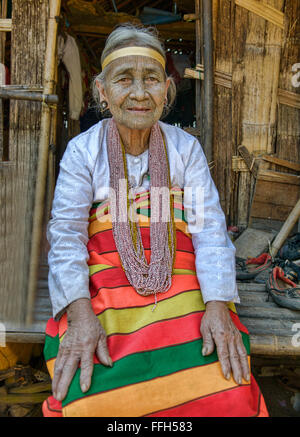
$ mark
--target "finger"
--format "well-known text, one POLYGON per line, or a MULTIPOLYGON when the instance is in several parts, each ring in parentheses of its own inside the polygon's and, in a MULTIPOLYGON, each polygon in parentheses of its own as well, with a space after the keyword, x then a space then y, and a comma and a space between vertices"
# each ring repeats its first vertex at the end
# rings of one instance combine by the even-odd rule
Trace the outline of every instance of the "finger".
POLYGON ((56 400, 61 401, 65 398, 70 384, 78 367, 79 361, 80 361, 80 357, 75 355, 69 355, 69 356, 65 363, 63 367, 63 371, 59 382, 57 388, 57 393, 56 400))
POLYGON ((107 340, 105 335, 101 335, 98 341, 98 342, 96 350, 96 354, 99 360, 102 364, 107 366, 112 367, 113 363, 109 355, 109 353, 107 345, 107 340))
POLYGON ((211 333, 209 329, 203 329, 202 333, 203 341, 202 354, 203 356, 210 355, 214 350, 215 346, 211 333))
POLYGON ((247 352, 244 345, 241 337, 239 337, 236 343, 237 352, 238 352, 241 365, 242 369, 242 373, 243 377, 246 381, 250 381, 250 370, 247 352))
POLYGON ((225 339, 225 336, 221 335, 223 336, 215 336, 214 339, 216 346, 219 360, 223 374, 226 379, 229 380, 231 375, 231 369, 229 357, 229 353, 227 343, 225 339))
POLYGON ((60 350, 55 361, 54 372, 53 378, 52 381, 52 389, 53 395, 56 399, 57 391, 57 387, 61 377, 63 371, 64 365, 68 357, 68 353, 60 352, 60 350))
POLYGON ((90 388, 92 375, 94 366, 93 359, 94 352, 93 349, 89 349, 91 350, 84 351, 82 354, 80 368, 81 366, 80 377, 80 384, 82 392, 86 392, 90 388))
POLYGON ((230 357, 229 355, 231 367, 234 379, 237 384, 242 384, 242 371, 239 358, 239 355, 237 351, 234 338, 231 338, 229 342, 228 346, 230 357))

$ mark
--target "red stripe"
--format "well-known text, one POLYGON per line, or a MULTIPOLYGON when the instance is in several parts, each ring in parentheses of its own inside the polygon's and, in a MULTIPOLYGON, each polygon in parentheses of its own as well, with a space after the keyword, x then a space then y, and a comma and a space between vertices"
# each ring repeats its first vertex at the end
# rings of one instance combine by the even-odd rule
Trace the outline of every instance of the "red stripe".
POLYGON ((128 355, 139 352, 152 350, 178 344, 189 342, 200 338, 200 324, 203 313, 195 313, 186 316, 149 325, 131 334, 125 335, 113 335, 108 338, 108 346, 111 358, 114 361, 118 360, 128 355))
MULTIPOLYGON (((107 230, 100 233, 97 233, 90 238, 87 245, 88 251, 92 251, 93 250, 99 253, 115 251, 117 250, 116 247, 112 232, 112 230, 107 230), (103 238, 98 238, 101 236, 103 238)), ((188 251, 194 254, 194 250, 191 238, 190 238, 181 231, 177 230, 176 233, 177 246, 177 250, 181 250, 188 251)), ((145 249, 150 249, 150 228, 141 227, 142 242, 145 249)))
POLYGON ((59 326, 59 322, 55 322, 53 318, 50 318, 47 323, 45 332, 47 336, 54 337, 58 334, 59 326))
POLYGON ((252 376, 250 385, 239 386, 225 391, 200 398, 200 399, 188 402, 182 405, 158 412, 154 412, 146 417, 250 417, 259 415, 262 417, 261 413, 265 413, 265 417, 269 417, 266 413, 260 410, 260 392, 256 382, 252 376))
POLYGON ((46 417, 63 417, 62 412, 62 403, 56 400, 53 396, 50 396, 43 402, 42 407, 43 416, 46 417))
MULTIPOLYGON (((146 326, 133 333, 121 335, 119 334, 109 336, 107 342, 110 355, 114 362, 124 357, 134 353, 149 351, 178 344, 181 344, 203 338, 200 331, 201 321, 205 311, 176 318, 155 323, 146 326)), ((232 319, 238 329, 243 332, 247 333, 247 329, 242 325, 237 316, 230 311, 232 319)), ((94 353, 94 363, 99 363, 99 361, 94 353)))

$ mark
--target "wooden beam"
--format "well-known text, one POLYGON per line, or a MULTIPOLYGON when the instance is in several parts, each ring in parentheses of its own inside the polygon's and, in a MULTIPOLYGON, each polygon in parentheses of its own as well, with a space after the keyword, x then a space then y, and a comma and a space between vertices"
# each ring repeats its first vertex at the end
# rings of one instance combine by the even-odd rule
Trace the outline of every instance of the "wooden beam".
POLYGON ((242 145, 238 147, 238 150, 245 162, 248 168, 252 173, 254 177, 257 177, 259 166, 256 160, 256 157, 251 153, 248 150, 245 146, 242 145))
MULTIPOLYGON (((40 257, 40 245, 42 234, 42 228, 44 213, 44 198, 45 198, 50 138, 51 122, 51 111, 49 106, 45 102, 42 105, 38 160, 37 166, 35 196, 33 216, 30 261, 28 283, 27 305, 26 310, 26 325, 32 324, 34 303, 37 285, 38 272, 40 257)), ((58 24, 56 17, 60 15, 61 4, 61 0, 54 0, 50 3, 47 35, 47 39, 44 68, 43 82, 44 94, 52 94, 54 87, 56 64, 56 54, 57 32, 58 24)))
POLYGON ((281 104, 295 108, 300 109, 300 95, 286 90, 280 89, 278 89, 278 102, 281 104))
POLYGON ((3 32, 10 32, 12 28, 12 19, 6 19, 2 18, 1 20, 0 18, 0 31, 3 32))
MULTIPOLYGON (((195 24, 192 22, 178 22, 156 25, 156 27, 161 37, 168 38, 168 37, 177 38, 187 39, 191 41, 195 41, 195 24)), ((113 30, 114 26, 102 25, 76 24, 71 23, 71 27, 73 32, 78 34, 95 35, 93 36, 101 35, 105 36, 109 34, 113 30)))
POLYGON ((184 14, 183 19, 185 21, 191 21, 200 20, 201 16, 198 14, 192 13, 194 14, 184 14))
POLYGON ((266 170, 260 169, 257 175, 257 178, 263 180, 271 181, 275 181, 283 183, 298 185, 300 185, 300 176, 294 175, 292 174, 279 172, 271 170, 266 170))
POLYGON ((255 0, 235 0, 235 4, 244 8, 266 20, 274 24, 284 30, 284 14, 277 9, 265 3, 262 3, 255 0))
MULTIPOLYGON (((217 85, 223 86, 227 88, 231 88, 232 87, 232 83, 231 76, 225 73, 219 72, 220 71, 215 71, 214 79, 214 83, 217 85)), ((185 69, 184 76, 186 78, 190 78, 195 79, 204 80, 204 72, 203 65, 201 69, 197 67, 195 68, 197 69, 187 68, 185 69)))
POLYGON ((300 172, 300 164, 282 159, 276 157, 264 155, 264 156, 260 157, 264 160, 290 169, 295 171, 300 172))

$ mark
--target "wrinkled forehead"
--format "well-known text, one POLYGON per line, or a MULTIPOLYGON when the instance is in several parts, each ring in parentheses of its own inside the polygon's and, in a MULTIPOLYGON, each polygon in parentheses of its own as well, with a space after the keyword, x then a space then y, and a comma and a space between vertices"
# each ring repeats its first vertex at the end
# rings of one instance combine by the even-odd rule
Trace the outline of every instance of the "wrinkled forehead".
POLYGON ((124 72, 140 73, 155 72, 158 74, 165 76, 165 70, 159 62, 153 58, 147 56, 133 55, 129 55, 116 59, 110 63, 107 67, 107 75, 111 77, 115 76, 124 72))

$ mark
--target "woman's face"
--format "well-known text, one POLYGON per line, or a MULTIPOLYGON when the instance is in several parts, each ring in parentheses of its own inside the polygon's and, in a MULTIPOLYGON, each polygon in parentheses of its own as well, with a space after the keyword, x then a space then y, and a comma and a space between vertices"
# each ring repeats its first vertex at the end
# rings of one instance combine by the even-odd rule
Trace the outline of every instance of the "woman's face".
POLYGON ((117 124, 120 124, 130 129, 146 129, 151 127, 154 123, 158 121, 162 113, 169 83, 169 79, 166 80, 164 71, 161 65, 154 59, 147 57, 133 55, 120 58, 112 62, 107 68, 107 71, 104 88, 98 81, 97 85, 100 93, 100 99, 107 101, 109 109, 117 124))

